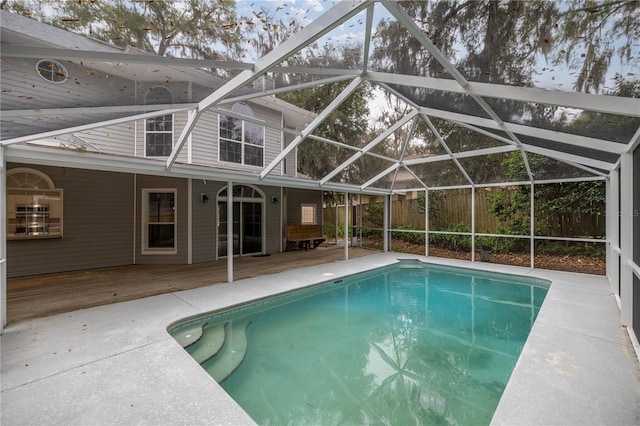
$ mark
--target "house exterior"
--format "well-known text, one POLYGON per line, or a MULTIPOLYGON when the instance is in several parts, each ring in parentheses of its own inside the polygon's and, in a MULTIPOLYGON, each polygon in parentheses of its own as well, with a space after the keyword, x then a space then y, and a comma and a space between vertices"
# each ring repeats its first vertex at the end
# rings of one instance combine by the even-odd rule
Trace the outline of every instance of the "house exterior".
POLYGON ((240 91, 236 99, 204 112, 191 132, 172 169, 167 171, 166 161, 188 120, 189 108, 226 82, 207 70, 177 64, 154 63, 155 56, 132 49, 122 49, 1 10, 3 58, 1 88, 3 159, 6 165, 6 274, 13 277, 134 264, 189 264, 226 258, 230 246, 234 255, 268 254, 285 250, 287 224, 322 223, 322 192, 306 185, 295 169, 295 152, 291 152, 267 178, 259 181, 255 177, 315 115, 270 96, 252 97, 270 83, 266 80, 240 91), (112 61, 86 59, 87 52, 99 52, 102 57, 114 57, 112 61), (233 214, 233 243, 227 243, 229 213, 233 214), (73 50, 83 51, 84 59, 73 58, 73 50), (232 208, 228 208, 229 195, 232 199, 232 208))

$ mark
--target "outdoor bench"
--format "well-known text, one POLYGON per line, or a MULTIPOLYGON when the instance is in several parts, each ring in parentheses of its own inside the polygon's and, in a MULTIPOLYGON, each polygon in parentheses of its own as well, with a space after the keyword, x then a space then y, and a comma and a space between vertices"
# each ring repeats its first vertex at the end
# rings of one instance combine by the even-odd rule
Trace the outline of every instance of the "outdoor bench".
POLYGON ((314 249, 319 245, 325 241, 320 225, 289 225, 287 228, 287 248, 296 247, 299 249, 303 249, 308 250, 309 248, 314 249))

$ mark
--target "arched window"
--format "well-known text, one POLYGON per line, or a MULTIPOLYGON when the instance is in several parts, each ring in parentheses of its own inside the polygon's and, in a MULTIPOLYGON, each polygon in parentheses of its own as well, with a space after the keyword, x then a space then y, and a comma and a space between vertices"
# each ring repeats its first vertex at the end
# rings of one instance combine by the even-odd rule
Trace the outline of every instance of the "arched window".
POLYGON ((232 108, 233 115, 219 115, 219 157, 220 161, 262 167, 264 163, 264 127, 252 120, 243 120, 242 117, 253 119, 254 115, 252 110, 247 104, 241 103, 235 103, 232 108))
POLYGON ((28 168, 15 168, 7 171, 6 183, 7 189, 7 236, 11 239, 62 237, 62 190, 56 189, 53 180, 47 175, 37 170, 28 168))
MULTIPOLYGON (((173 147, 173 114, 147 118, 145 128, 145 156, 150 157, 167 157, 171 154, 173 147)), ((163 86, 154 86, 149 89, 145 96, 145 104, 150 105, 169 104, 173 104, 173 95, 169 89, 163 86)))

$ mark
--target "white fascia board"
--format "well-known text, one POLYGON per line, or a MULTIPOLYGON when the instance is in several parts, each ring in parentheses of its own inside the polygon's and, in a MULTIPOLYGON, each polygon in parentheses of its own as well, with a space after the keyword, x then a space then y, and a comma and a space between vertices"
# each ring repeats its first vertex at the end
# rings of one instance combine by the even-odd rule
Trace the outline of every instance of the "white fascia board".
MULTIPOLYGON (((226 182, 230 180, 238 183, 258 185, 268 185, 302 189, 360 192, 360 186, 334 183, 321 187, 318 181, 283 176, 279 176, 261 180, 255 172, 244 172, 236 170, 207 167, 199 165, 177 164, 169 171, 164 166, 164 161, 150 159, 81 152, 56 148, 45 148, 22 145, 12 145, 5 148, 6 160, 10 162, 24 164, 33 164, 125 173, 130 173, 181 178, 186 178, 226 182)), ((388 194, 389 190, 370 188, 363 193, 378 195, 388 194)))
MULTIPOLYGON (((34 109, 22 110, 8 110, 2 111, 2 119, 16 118, 54 116, 59 116, 98 115, 126 112, 140 114, 155 111, 160 111, 159 115, 163 115, 166 110, 186 110, 194 108, 195 104, 155 104, 153 105, 133 105, 115 106, 93 107, 61 108, 34 109)), ((132 118, 126 117, 127 122, 132 118)))
POLYGON ((501 126, 493 120, 484 118, 430 108, 421 107, 420 111, 429 116, 433 116, 447 120, 458 122, 462 122, 474 125, 503 131, 507 130, 514 133, 560 142, 565 144, 588 148, 607 152, 615 154, 620 154, 626 149, 626 145, 619 143, 577 135, 549 130, 541 129, 514 123, 504 122, 501 126))
POLYGON ((276 166, 312 132, 336 109, 355 91, 362 82, 361 77, 357 77, 347 86, 343 90, 312 122, 308 124, 306 128, 302 130, 301 134, 297 137, 283 150, 280 153, 270 164, 265 167, 261 173, 261 178, 265 178, 276 166))
POLYGON ((526 152, 530 152, 542 155, 559 160, 560 161, 585 165, 586 166, 610 171, 614 168, 614 164, 598 160, 592 159, 548 149, 525 144, 523 144, 523 148, 526 152))
POLYGON ((140 114, 104 121, 78 126, 71 127, 57 130, 20 137, 0 141, 0 145, 11 145, 19 143, 32 141, 40 139, 89 130, 97 128, 120 124, 132 121, 154 117, 160 115, 167 115, 186 110, 189 110, 185 108, 183 109, 175 109, 156 111, 144 114, 140 114))
POLYGON ((253 64, 231 61, 224 61, 205 59, 194 59, 165 57, 152 54, 139 54, 123 53, 57 48, 49 48, 7 45, 3 44, 2 49, 2 55, 5 57, 38 59, 44 58, 55 59, 65 61, 71 60, 131 64, 140 64, 162 66, 184 67, 195 68, 211 68, 234 69, 248 70, 253 68, 253 64))
POLYGON ((358 159, 363 155, 385 139, 405 124, 416 116, 418 112, 413 109, 410 113, 404 116, 388 129, 375 138, 369 143, 337 167, 320 181, 323 185, 340 172, 358 159))
POLYGON ((524 102, 528 102, 587 110, 604 113, 629 116, 640 116, 640 99, 603 95, 587 94, 572 92, 555 91, 545 89, 494 84, 490 83, 468 82, 468 86, 464 88, 454 80, 437 78, 369 71, 364 78, 378 84, 392 84, 429 89, 433 90, 501 99, 507 99, 524 102))

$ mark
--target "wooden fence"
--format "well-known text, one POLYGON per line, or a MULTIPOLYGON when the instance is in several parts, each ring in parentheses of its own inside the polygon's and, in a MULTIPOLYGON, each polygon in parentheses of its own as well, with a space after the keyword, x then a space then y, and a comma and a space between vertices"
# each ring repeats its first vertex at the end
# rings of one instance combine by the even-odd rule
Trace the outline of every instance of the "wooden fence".
MULTIPOLYGON (((458 189, 456 190, 439 191, 438 196, 430 197, 429 230, 449 230, 454 226, 463 226, 471 230, 471 189, 458 189)), ((543 229, 543 236, 564 237, 603 237, 606 231, 605 218, 605 205, 598 206, 599 214, 552 215, 542 216, 536 213, 536 229, 543 229)), ((407 228, 425 230, 425 217, 419 198, 408 196, 394 196, 391 208, 393 228, 407 228)), ((479 233, 499 233, 508 228, 511 222, 501 222, 497 216, 490 212, 491 207, 490 194, 500 189, 480 189, 475 191, 475 230, 479 233)), ((382 227, 382 203, 379 198, 375 202, 358 205, 350 210, 350 216, 355 214, 359 225, 361 215, 363 227, 382 227)), ((324 223, 344 225, 344 209, 331 206, 324 209, 324 223)), ((515 191, 508 189, 504 189, 506 201, 510 202, 515 191)), ((527 217, 529 213, 527 205, 520 214, 527 217)))

